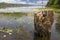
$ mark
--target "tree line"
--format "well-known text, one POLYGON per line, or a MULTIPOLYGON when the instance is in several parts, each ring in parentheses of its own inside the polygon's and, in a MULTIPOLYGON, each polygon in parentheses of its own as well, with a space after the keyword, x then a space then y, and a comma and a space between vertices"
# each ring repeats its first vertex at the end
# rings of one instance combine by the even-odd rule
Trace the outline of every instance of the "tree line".
POLYGON ((60 8, 60 0, 49 0, 47 6, 50 7, 60 8))

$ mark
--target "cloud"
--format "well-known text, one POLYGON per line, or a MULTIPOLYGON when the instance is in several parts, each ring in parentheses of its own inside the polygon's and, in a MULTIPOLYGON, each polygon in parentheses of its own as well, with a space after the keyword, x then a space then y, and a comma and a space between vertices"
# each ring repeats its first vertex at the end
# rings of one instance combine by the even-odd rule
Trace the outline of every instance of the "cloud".
POLYGON ((17 0, 1 0, 0 2, 4 2, 11 3, 19 3, 26 4, 26 2, 25 1, 17 0))
POLYGON ((48 2, 48 1, 38 1, 35 3, 41 4, 43 2, 44 4, 48 2))
POLYGON ((5 2, 10 3, 11 2, 12 3, 16 1, 12 0, 0 0, 0 2, 5 2))
MULTIPOLYGON (((0 0, 0 2, 4 2, 11 3, 15 3, 26 4, 31 4, 34 5, 32 4, 37 5, 41 4, 41 0, 0 0)), ((44 3, 48 3, 46 2, 44 1, 44 3)))
POLYGON ((23 2, 16 2, 17 4, 21 3, 19 4, 27 4, 25 1, 23 2))

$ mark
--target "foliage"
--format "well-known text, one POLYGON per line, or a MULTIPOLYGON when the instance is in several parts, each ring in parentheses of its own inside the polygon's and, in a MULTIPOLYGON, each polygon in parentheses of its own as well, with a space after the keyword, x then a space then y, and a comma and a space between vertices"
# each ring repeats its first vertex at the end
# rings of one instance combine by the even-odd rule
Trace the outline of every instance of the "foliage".
POLYGON ((58 4, 58 0, 55 0, 54 3, 54 5, 57 5, 58 4))
POLYGON ((48 4, 46 5, 50 7, 60 8, 60 0, 49 0, 48 4))

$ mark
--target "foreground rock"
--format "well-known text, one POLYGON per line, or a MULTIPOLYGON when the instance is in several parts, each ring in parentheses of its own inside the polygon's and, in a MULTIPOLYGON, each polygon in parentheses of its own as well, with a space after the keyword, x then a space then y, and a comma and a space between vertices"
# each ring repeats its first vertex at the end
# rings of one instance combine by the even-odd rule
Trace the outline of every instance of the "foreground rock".
MULTIPOLYGON (((35 35, 40 36, 40 38, 43 37, 41 38, 45 37, 49 37, 49 36, 51 32, 51 27, 53 23, 54 19, 54 11, 52 10, 41 10, 37 12, 34 14, 34 21, 35 31, 35 35)), ((43 39, 46 40, 46 39, 47 38, 43 39)))

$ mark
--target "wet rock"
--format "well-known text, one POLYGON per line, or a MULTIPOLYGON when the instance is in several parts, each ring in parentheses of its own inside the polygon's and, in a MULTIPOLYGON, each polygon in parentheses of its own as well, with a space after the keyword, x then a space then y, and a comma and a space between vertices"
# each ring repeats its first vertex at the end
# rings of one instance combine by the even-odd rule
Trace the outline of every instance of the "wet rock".
POLYGON ((41 37, 49 35, 50 32, 51 34, 51 27, 54 21, 54 11, 52 10, 40 10, 40 11, 35 13, 34 16, 34 23, 35 29, 35 33, 39 34, 40 36, 41 37))

